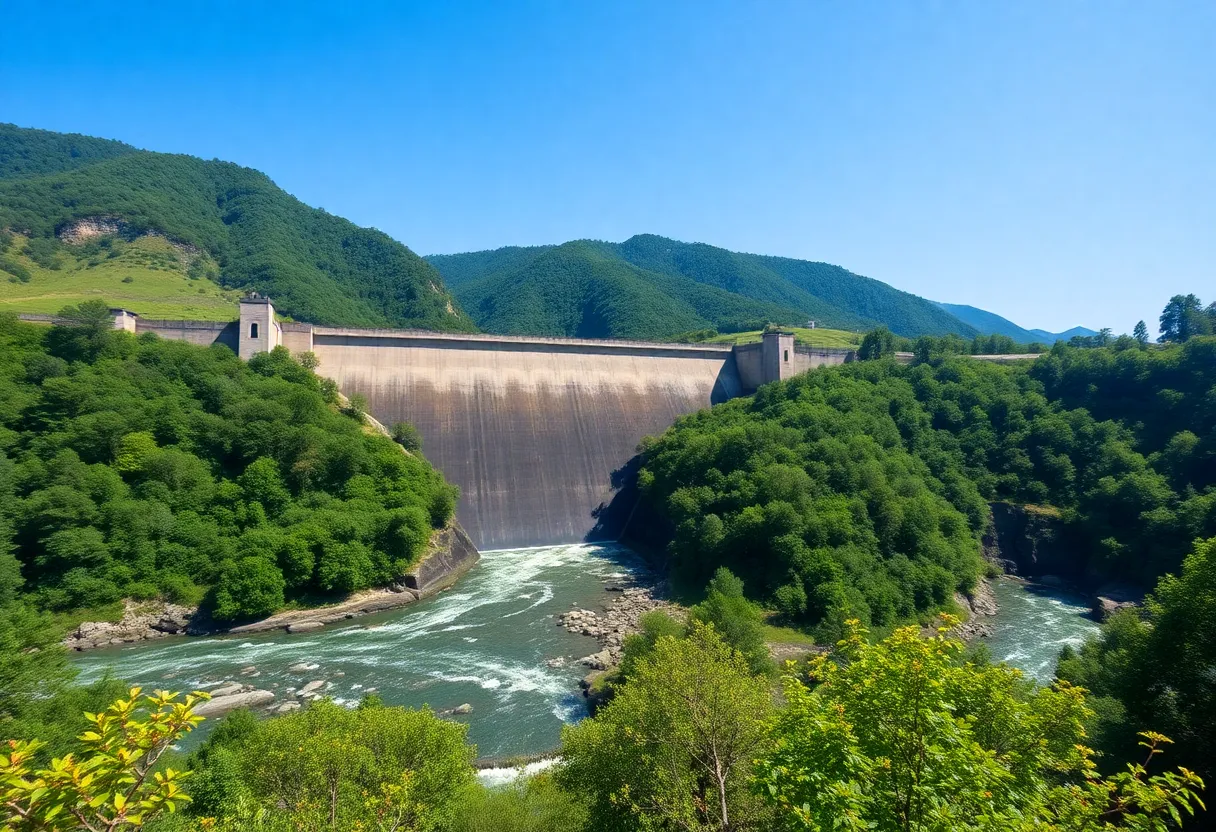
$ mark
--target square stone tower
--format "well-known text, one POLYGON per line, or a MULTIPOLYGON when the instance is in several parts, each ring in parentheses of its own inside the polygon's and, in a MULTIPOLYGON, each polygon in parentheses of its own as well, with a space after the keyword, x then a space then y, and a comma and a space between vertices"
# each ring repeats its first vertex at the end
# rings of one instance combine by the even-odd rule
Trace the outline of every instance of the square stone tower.
POLYGON ((240 302, 239 358, 246 361, 258 353, 269 351, 282 343, 282 329, 275 320, 274 307, 269 299, 251 291, 240 302))
POLYGON ((761 363, 763 383, 768 383, 788 378, 794 375, 794 366, 793 355, 795 346, 793 334, 776 331, 765 331, 762 336, 762 346, 761 363))

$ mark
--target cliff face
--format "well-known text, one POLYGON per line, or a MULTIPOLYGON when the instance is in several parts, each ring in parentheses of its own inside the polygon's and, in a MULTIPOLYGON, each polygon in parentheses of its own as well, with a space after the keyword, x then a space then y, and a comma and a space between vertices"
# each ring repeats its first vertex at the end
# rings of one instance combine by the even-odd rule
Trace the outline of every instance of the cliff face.
POLYGON ((1083 582, 1086 574, 1086 560, 1068 543, 1066 526, 1057 514, 1040 508, 995 502, 990 504, 992 522, 983 539, 983 550, 986 558, 1001 565, 1008 573, 1032 579, 1053 576, 1078 583, 1083 582))
POLYGON ((432 537, 429 550, 403 578, 404 585, 421 597, 425 597, 450 586, 480 560, 480 554, 463 528, 454 520, 443 529, 437 531, 432 537))

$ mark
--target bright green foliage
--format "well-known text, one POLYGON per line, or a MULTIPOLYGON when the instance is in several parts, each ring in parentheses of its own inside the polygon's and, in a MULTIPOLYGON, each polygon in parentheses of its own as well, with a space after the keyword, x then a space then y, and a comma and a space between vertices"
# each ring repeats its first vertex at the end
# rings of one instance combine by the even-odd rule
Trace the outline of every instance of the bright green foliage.
POLYGON ((1158 731, 1176 738, 1179 759, 1208 779, 1216 777, 1216 696, 1213 691, 1211 669, 1216 666, 1216 538, 1197 542, 1178 576, 1166 575, 1146 602, 1146 620, 1130 611, 1115 616, 1103 626, 1099 639, 1088 643, 1077 653, 1066 651, 1059 664, 1059 676, 1091 689, 1102 704, 1099 739, 1100 747, 1120 759, 1131 751, 1137 731, 1158 731))
POLYGON ((895 350, 895 339, 891 332, 885 327, 880 327, 866 334, 863 339, 859 349, 859 357, 863 360, 871 360, 894 357, 895 350))
POLYGON ((316 829, 337 830, 359 829, 422 832, 448 828, 458 813, 459 799, 473 787, 472 761, 475 749, 465 743, 465 726, 439 720, 430 711, 378 706, 350 710, 322 700, 297 713, 260 722, 246 716, 226 732, 222 724, 201 751, 194 774, 201 787, 193 812, 218 819, 220 828, 316 829))
POLYGON ((688 638, 660 637, 651 654, 639 660, 629 682, 596 717, 563 729, 562 765, 557 778, 561 786, 587 799, 591 828, 600 832, 631 830, 767 830, 770 816, 749 789, 751 762, 764 751, 772 704, 766 680, 752 676, 743 656, 726 645, 710 626, 694 623, 688 638))
POLYGON ((274 298, 279 312, 316 323, 361 326, 414 326, 439 330, 472 331, 472 322, 455 307, 437 272, 409 249, 377 230, 360 228, 321 209, 310 208, 279 189, 266 175, 230 163, 142 151, 79 137, 25 130, 8 125, 0 127, 0 228, 16 229, 29 237, 38 259, 48 263, 56 229, 77 219, 103 217, 120 219, 125 239, 152 231, 205 251, 221 270, 220 283, 231 288, 254 288, 274 298), (83 156, 74 151, 83 146, 89 151, 83 156))
MULTIPOLYGON (((757 789, 779 808, 787 829, 964 832, 968 830, 1166 830, 1168 819, 1202 805, 1196 795, 1203 782, 1186 770, 1149 777, 1142 766, 1130 766, 1123 774, 1105 781, 1098 777, 1083 741, 1087 711, 1082 690, 1063 683, 1051 688, 1037 688, 1009 667, 961 663, 962 643, 940 635, 925 639, 915 627, 903 628, 878 644, 869 643, 857 622, 851 622, 838 658, 815 657, 808 668, 813 688, 794 675, 786 678, 787 707, 781 712, 774 733, 774 748, 757 767, 757 789)), ((1153 752, 1165 738, 1147 737, 1153 752)))
POLYGON ((708 586, 705 600, 693 607, 690 612, 692 619, 703 624, 712 625, 716 633, 730 646, 743 655, 753 673, 762 674, 770 672, 773 668, 765 642, 763 613, 759 607, 745 598, 743 582, 725 568, 718 569, 708 586))
POLYGON ((639 619, 639 631, 625 636, 622 645, 622 658, 617 670, 619 681, 626 681, 634 675, 641 660, 652 655, 656 645, 663 637, 682 638, 687 634, 686 625, 661 610, 653 610, 642 615, 639 619))
POLYGON ((558 787, 551 775, 541 774, 525 778, 499 788, 474 787, 461 797, 451 832, 585 832, 586 809, 574 796, 558 787))
POLYGON ((1160 316, 1160 341, 1184 342, 1194 337, 1212 335, 1216 328, 1216 304, 1211 305, 1205 309, 1200 299, 1194 294, 1176 295, 1172 297, 1160 316))
POLYGON ((137 829, 164 812, 172 813, 189 799, 180 786, 187 773, 168 768, 157 770, 157 761, 176 741, 203 720, 192 713, 193 704, 206 694, 189 695, 179 702, 176 694, 160 691, 140 698, 141 689, 132 687, 128 698, 116 701, 104 712, 86 717, 94 727, 80 736, 80 751, 51 761, 47 769, 35 770, 31 765, 41 742, 10 741, 0 759, 0 828, 7 832, 73 830, 95 832, 137 829))
POLYGON ((813 318, 821 326, 858 330, 884 323, 897 333, 910 336, 956 332, 971 336, 976 331, 930 302, 828 264, 736 253, 702 244, 689 244, 651 235, 638 235, 620 244, 583 240, 563 244, 429 257, 481 328, 497 332, 576 336, 662 339, 708 328, 727 333, 759 329, 766 323, 799 324, 813 318))
POLYGON ((986 499, 1058 506, 1080 573, 1147 583, 1178 565, 1193 539, 1216 535, 1216 414, 1210 392, 1216 384, 1216 339, 1199 339, 1166 350, 1074 349, 1060 345, 1035 362, 1007 366, 954 357, 902 367, 890 361, 869 361, 812 372, 680 420, 663 436, 646 444, 640 482, 644 495, 675 527, 670 549, 674 570, 686 585, 699 586, 722 564, 744 580, 750 592, 796 623, 820 624, 823 640, 835 641, 844 618, 857 617, 882 627, 946 604, 955 588, 965 587, 978 575, 977 538, 987 522, 986 499))
POLYGON ((365 434, 360 423, 337 412, 319 378, 280 349, 243 364, 225 347, 204 348, 143 336, 136 338, 101 325, 92 304, 71 311, 83 325, 48 329, 8 321, 0 324, 0 531, 11 530, 12 546, 0 548, 0 576, 8 575, 0 595, 20 594, 46 610, 104 606, 126 597, 197 601, 209 587, 214 615, 222 621, 268 614, 288 601, 356 590, 394 580, 424 551, 433 528, 445 525, 454 509, 455 492, 419 454, 406 454, 388 438, 365 434), (9 548, 20 565, 21 588, 15 589, 9 548))

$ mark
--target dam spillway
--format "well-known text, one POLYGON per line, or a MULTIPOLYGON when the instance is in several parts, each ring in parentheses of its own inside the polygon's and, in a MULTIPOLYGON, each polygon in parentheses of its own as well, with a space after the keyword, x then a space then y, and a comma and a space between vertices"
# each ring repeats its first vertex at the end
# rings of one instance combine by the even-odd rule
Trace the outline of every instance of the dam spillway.
POLYGON ((387 426, 399 421, 414 423, 422 437, 424 455, 463 491, 457 517, 479 548, 495 549, 616 538, 632 506, 614 504, 641 439, 661 433, 681 416, 744 393, 730 347, 611 343, 568 340, 436 335, 314 328, 312 350, 320 360, 319 373, 334 379, 344 393, 365 395, 370 413, 387 426))
MULTIPOLYGON (((423 454, 463 493, 456 514, 478 548, 492 549, 618 540, 637 500, 630 486, 641 439, 664 432, 677 418, 810 369, 855 360, 855 350, 796 345, 792 333, 766 330, 759 342, 742 344, 676 344, 323 327, 278 319, 271 301, 252 292, 240 302, 238 321, 224 322, 154 320, 120 309, 112 310, 116 329, 232 349, 243 359, 282 346, 295 355, 313 352, 319 361, 317 372, 334 380, 343 393, 365 395, 371 415, 387 427, 402 421, 413 423, 423 439, 423 454)), ((60 323, 54 315, 22 314, 21 318, 42 323, 60 323)))

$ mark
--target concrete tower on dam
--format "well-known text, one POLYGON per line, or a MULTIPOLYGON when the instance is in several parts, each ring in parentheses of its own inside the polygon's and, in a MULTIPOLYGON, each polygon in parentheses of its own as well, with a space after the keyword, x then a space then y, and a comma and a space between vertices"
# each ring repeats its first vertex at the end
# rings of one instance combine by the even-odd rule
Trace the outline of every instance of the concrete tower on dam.
POLYGON ((457 516, 477 546, 483 549, 618 539, 635 505, 629 486, 636 469, 637 446, 645 436, 660 434, 680 416, 754 391, 758 386, 816 367, 854 360, 852 350, 799 347, 790 333, 766 332, 759 343, 741 345, 644 343, 640 342, 452 334, 404 330, 337 328, 277 320, 271 300, 252 294, 240 303, 239 320, 229 323, 154 321, 116 309, 117 326, 201 344, 224 343, 245 359, 280 345, 297 354, 311 350, 319 360, 318 373, 333 379, 345 394, 363 393, 373 416, 387 426, 403 420, 414 424, 423 438, 423 454, 463 491, 457 516))

